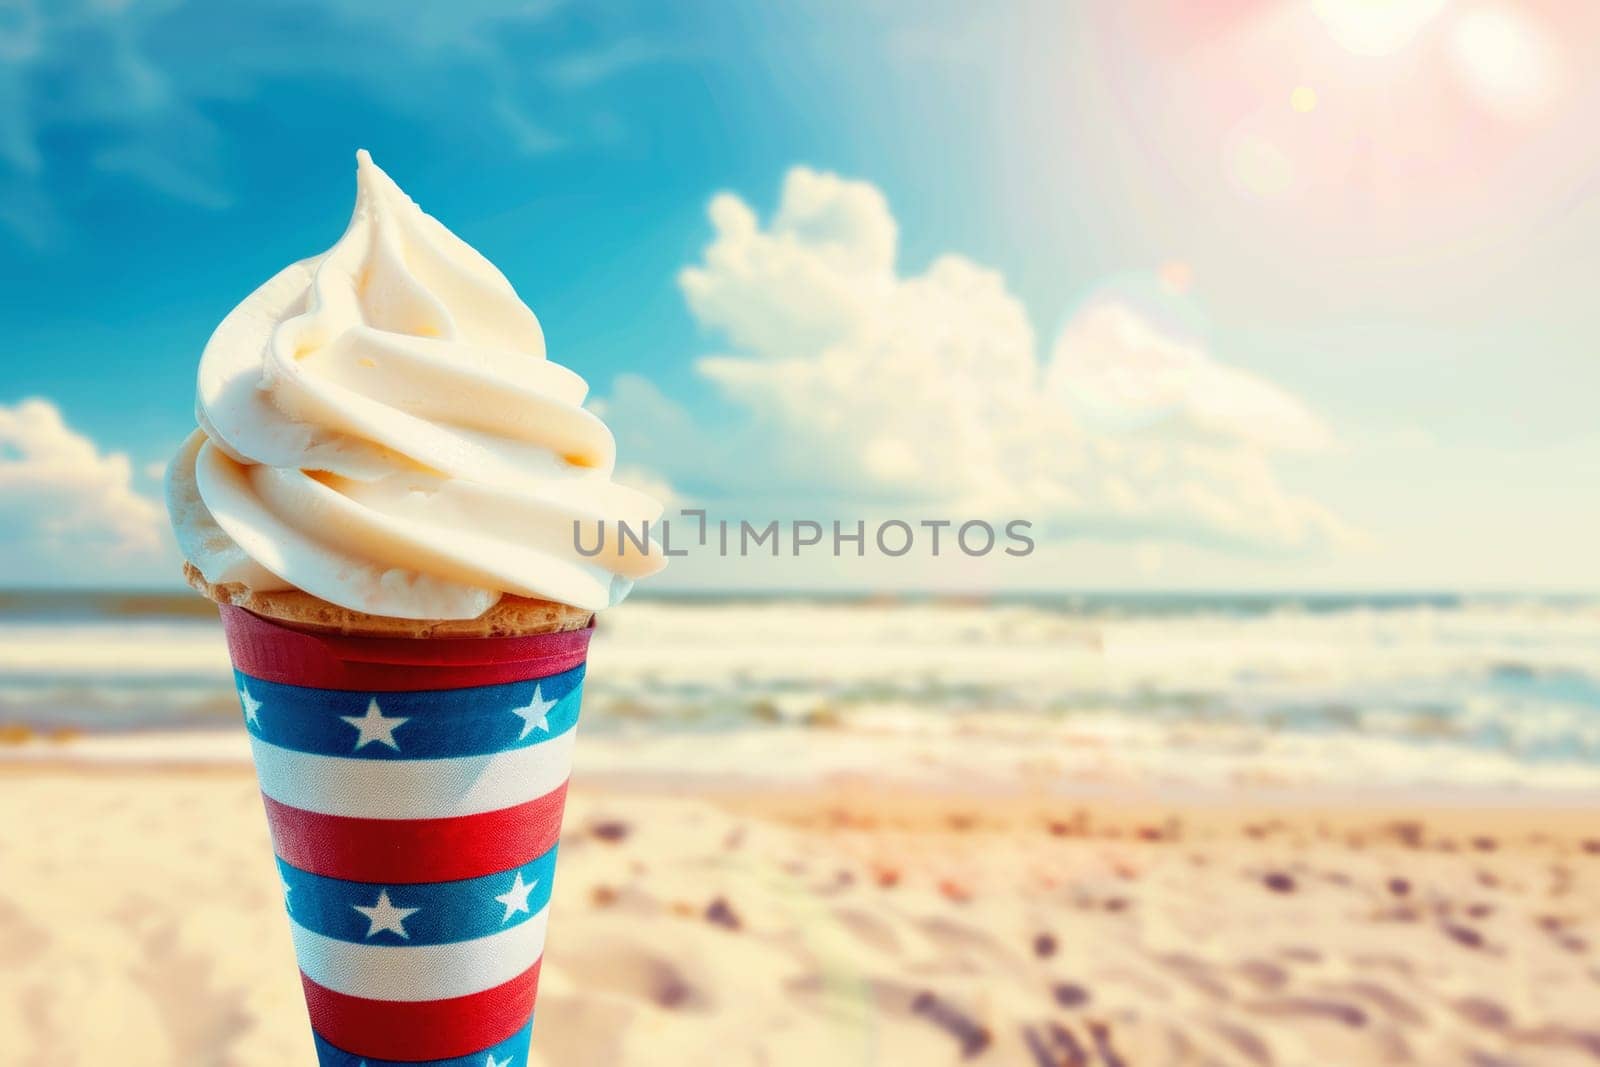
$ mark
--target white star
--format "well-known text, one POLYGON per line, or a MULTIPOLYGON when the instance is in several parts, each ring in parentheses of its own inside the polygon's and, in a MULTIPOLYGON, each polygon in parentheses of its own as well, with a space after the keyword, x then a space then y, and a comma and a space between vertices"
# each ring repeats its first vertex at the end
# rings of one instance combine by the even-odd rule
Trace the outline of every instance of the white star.
POLYGON ((364 716, 341 716, 341 719, 353 727, 359 732, 354 748, 358 750, 368 743, 379 742, 397 751, 399 747, 393 736, 394 731, 409 720, 407 717, 384 717, 374 697, 370 702, 364 716))
POLYGON ((486 1057, 486 1061, 484 1067, 511 1067, 512 1062, 512 1058, 510 1057, 503 1061, 499 1061, 495 1059, 493 1054, 489 1053, 486 1057))
POLYGON ((538 885, 539 880, 535 879, 530 883, 523 883, 521 872, 517 871, 513 884, 507 892, 494 898, 505 906, 505 914, 502 920, 503 925, 512 915, 520 912, 526 914, 530 913, 528 899, 531 892, 538 885))
POLYGON ((368 918, 370 926, 365 936, 370 938, 381 931, 387 930, 409 940, 409 935, 403 926, 405 919, 421 909, 396 907, 390 900, 384 888, 373 906, 352 905, 353 908, 368 918))
POLYGON ((529 703, 522 707, 515 707, 510 710, 525 721, 518 740, 526 738, 532 729, 536 727, 548 733, 549 729, 547 714, 556 705, 558 701, 542 699, 541 685, 536 685, 535 691, 529 703))
POLYGON ((251 724, 259 727, 258 711, 262 706, 262 702, 252 697, 248 690, 247 685, 241 685, 239 692, 245 718, 251 724))

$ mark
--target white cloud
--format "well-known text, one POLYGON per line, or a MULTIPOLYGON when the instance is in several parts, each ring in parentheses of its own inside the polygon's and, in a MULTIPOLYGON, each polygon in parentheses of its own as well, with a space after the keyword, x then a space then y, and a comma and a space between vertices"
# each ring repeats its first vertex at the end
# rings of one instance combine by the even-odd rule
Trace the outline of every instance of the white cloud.
POLYGON ((1091 418, 1118 429, 1160 423, 1168 432, 1180 426, 1198 436, 1288 450, 1319 451, 1331 446, 1332 436, 1325 424, 1294 396, 1274 384, 1245 371, 1222 364, 1197 345, 1172 338, 1123 305, 1106 302, 1086 308, 1068 326, 1055 343, 1047 374, 1047 388, 1091 418))
POLYGON ((589 88, 643 66, 676 57, 677 52, 658 43, 636 38, 627 38, 607 43, 597 48, 572 52, 548 63, 541 72, 544 79, 561 88, 572 90, 589 88))
POLYGON ((126 454, 101 452, 93 441, 70 428, 52 402, 31 398, 13 406, 0 405, 0 539, 8 563, 6 580, 52 578, 52 574, 29 570, 74 565, 91 571, 110 557, 122 561, 156 557, 165 548, 165 513, 156 502, 132 489, 133 468, 126 454))
POLYGON ((1320 504, 1283 487, 1273 466, 1274 453, 1326 449, 1333 439, 1325 425, 1291 393, 1164 332, 1124 303, 1097 303, 1079 312, 1043 358, 1029 315, 999 273, 956 254, 940 255, 922 273, 902 274, 896 264, 897 224, 882 193, 870 184, 798 167, 785 180, 779 209, 765 228, 745 201, 726 193, 713 199, 709 212, 715 233, 702 262, 681 272, 680 285, 697 320, 729 338, 737 352, 699 359, 697 369, 732 406, 732 417, 709 431, 640 379, 622 379, 609 401, 609 415, 633 455, 664 456, 663 473, 697 497, 720 493, 728 502, 826 500, 861 508, 913 504, 955 515, 1022 515, 1061 532, 1173 538, 1201 543, 1298 550, 1352 539, 1355 533, 1320 504))

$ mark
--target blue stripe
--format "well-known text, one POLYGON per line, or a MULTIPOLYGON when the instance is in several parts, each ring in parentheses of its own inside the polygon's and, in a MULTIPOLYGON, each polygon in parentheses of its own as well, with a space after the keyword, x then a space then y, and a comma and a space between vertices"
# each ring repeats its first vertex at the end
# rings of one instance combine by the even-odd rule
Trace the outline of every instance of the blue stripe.
POLYGON ((280 747, 308 753, 377 759, 420 759, 483 755, 536 744, 573 728, 578 718, 585 668, 582 664, 568 671, 541 679, 462 689, 373 693, 299 687, 253 678, 236 671, 236 688, 258 703, 254 723, 245 715, 246 728, 255 736, 280 747), (376 738, 356 747, 362 733, 345 718, 363 718, 374 700, 383 719, 406 718, 391 730, 396 749, 376 738), (543 701, 556 701, 546 714, 548 729, 533 725, 512 709, 527 708, 537 695, 543 701))
POLYGON ((476 878, 428 884, 382 884, 345 881, 310 873, 278 860, 280 874, 286 886, 285 904, 293 919, 308 930, 337 940, 366 944, 419 945, 453 943, 481 938, 521 924, 545 908, 550 898, 558 848, 554 848, 524 866, 476 878), (388 903, 396 909, 417 909, 400 921, 408 936, 404 938, 391 930, 380 930, 368 937, 372 922, 357 907, 371 908, 378 903, 381 893, 387 893, 388 903), (495 899, 513 889, 519 874, 524 886, 533 886, 527 897, 527 909, 507 913, 508 903, 495 899))
POLYGON ((506 1067, 528 1067, 533 1017, 514 1035, 499 1044, 462 1057, 422 1061, 392 1061, 354 1055, 337 1048, 313 1031, 320 1067, 392 1067, 485 1067, 489 1062, 506 1067))

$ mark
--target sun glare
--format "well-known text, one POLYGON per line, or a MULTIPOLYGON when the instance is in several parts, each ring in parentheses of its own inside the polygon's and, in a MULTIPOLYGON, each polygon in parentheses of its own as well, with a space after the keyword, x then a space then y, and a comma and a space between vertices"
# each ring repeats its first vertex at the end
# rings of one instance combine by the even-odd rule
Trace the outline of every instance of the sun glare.
POLYGON ((1333 38, 1352 53, 1372 56, 1387 55, 1401 48, 1445 8, 1448 0, 1314 0, 1313 8, 1333 38))
POLYGON ((1454 29, 1451 43, 1454 57, 1470 89, 1494 112, 1510 119, 1532 119, 1547 109, 1556 93, 1556 58, 1550 41, 1538 26, 1510 7, 1481 7, 1463 15, 1454 29))

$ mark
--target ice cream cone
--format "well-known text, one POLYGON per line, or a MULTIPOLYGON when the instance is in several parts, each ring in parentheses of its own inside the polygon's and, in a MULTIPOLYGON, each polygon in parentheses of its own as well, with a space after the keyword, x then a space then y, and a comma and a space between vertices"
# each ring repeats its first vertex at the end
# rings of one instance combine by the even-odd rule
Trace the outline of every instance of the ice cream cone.
POLYGON ((221 611, 285 895, 285 903, 321 1065, 380 1067, 390 1063, 519 1067, 526 1064, 556 855, 591 628, 565 629, 566 618, 537 620, 540 632, 493 636, 394 636, 394 631, 357 634, 354 619, 274 620, 224 601, 221 611))
POLYGON ((551 881, 594 611, 615 605, 666 560, 652 543, 605 553, 585 548, 607 529, 647 529, 661 503, 614 482, 615 437, 585 402, 583 378, 548 359, 540 323, 496 268, 420 208, 361 151, 351 223, 328 252, 287 266, 248 296, 219 325, 202 353, 196 384, 196 427, 169 465, 166 499, 190 584, 220 605, 321 1062, 346 1067, 408 1063, 484 1067, 526 1067, 551 881))

